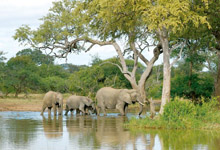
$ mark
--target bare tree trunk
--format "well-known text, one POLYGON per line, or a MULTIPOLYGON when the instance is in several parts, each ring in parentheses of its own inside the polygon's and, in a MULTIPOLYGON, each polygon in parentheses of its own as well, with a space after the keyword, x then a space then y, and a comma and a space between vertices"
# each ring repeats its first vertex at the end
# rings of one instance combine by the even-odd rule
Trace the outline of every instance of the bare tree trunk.
POLYGON ((161 31, 162 30, 159 30, 160 40, 162 45, 163 51, 163 83, 162 96, 161 103, 160 114, 163 114, 164 110, 164 107, 166 103, 170 101, 170 96, 171 82, 170 59, 170 54, 169 47, 168 34, 166 29, 165 28, 161 31))
POLYGON ((213 34, 215 36, 217 44, 215 48, 216 48, 218 57, 218 61, 217 74, 216 82, 215 87, 215 97, 216 95, 220 105, 220 32, 219 30, 215 31, 214 29, 213 34))
POLYGON ((215 96, 219 97, 218 98, 219 103, 220 105, 220 50, 218 53, 218 66, 217 73, 218 71, 217 75, 217 79, 215 87, 215 96))

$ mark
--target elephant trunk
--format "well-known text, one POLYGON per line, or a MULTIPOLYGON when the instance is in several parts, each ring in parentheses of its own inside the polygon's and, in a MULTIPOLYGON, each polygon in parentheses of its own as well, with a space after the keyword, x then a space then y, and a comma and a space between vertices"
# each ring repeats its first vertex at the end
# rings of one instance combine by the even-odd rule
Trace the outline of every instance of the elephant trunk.
POLYGON ((143 106, 140 102, 139 104, 140 110, 138 114, 139 114, 139 116, 142 114, 143 110, 143 106))

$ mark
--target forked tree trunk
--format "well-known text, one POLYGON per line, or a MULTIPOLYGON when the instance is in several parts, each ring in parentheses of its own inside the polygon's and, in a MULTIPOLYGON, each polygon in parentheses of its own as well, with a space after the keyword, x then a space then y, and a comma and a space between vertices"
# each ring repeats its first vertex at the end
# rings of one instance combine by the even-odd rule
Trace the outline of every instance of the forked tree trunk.
POLYGON ((163 51, 163 83, 162 96, 161 103, 160 114, 163 114, 164 110, 164 107, 166 103, 170 101, 170 96, 171 82, 171 78, 170 57, 169 45, 168 36, 166 29, 161 30, 159 31, 160 39, 162 45, 163 51))
MULTIPOLYGON (((162 48, 160 44, 158 44, 156 48, 154 50, 154 56, 150 61, 146 61, 146 58, 143 58, 144 56, 138 52, 136 48, 134 43, 131 44, 132 49, 134 53, 135 58, 134 61, 134 67, 132 72, 128 72, 125 60, 123 56, 120 48, 118 44, 116 43, 113 44, 113 45, 116 50, 116 51, 118 54, 122 68, 119 67, 119 68, 124 75, 125 77, 130 83, 133 89, 135 89, 138 91, 140 91, 141 97, 144 102, 146 101, 146 96, 145 85, 146 81, 149 77, 153 67, 153 65, 158 58, 161 52, 161 48, 162 48), (147 66, 146 70, 145 70, 141 76, 140 80, 139 80, 138 84, 137 84, 135 76, 136 74, 136 70, 138 66, 138 56, 143 60, 146 62, 147 66)), ((140 104, 140 110, 138 114, 141 115, 141 114, 143 110, 143 106, 144 105, 140 104)), ((155 114, 155 111, 151 111, 151 116, 154 116, 155 114), (154 114, 152 114, 153 112, 154 114)), ((151 104, 150 106, 152 106, 151 104)), ((154 108, 153 106, 152 108, 154 108)))

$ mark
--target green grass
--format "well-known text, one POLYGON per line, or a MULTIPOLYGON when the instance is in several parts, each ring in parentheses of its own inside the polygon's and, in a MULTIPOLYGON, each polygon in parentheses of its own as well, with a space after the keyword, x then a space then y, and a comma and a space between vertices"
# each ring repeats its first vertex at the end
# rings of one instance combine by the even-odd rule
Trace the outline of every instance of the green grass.
POLYGON ((132 118, 129 122, 125 124, 126 127, 131 129, 133 128, 150 129, 148 128, 159 129, 220 129, 220 111, 217 106, 218 102, 217 102, 216 98, 208 99, 210 100, 201 99, 199 104, 194 104, 190 101, 180 101, 179 98, 175 98, 174 100, 167 104, 164 108, 164 113, 163 115, 159 115, 152 119, 150 117, 142 118, 143 119, 132 118))

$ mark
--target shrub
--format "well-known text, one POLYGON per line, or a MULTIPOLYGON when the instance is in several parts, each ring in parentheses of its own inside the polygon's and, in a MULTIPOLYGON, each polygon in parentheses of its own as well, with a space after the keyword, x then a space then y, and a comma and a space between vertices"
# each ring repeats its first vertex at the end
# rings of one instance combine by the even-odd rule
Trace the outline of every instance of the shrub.
POLYGON ((151 119, 147 117, 143 119, 138 119, 132 118, 130 122, 127 124, 129 127, 142 128, 159 128, 180 129, 207 129, 220 128, 220 114, 219 110, 215 109, 218 107, 216 107, 218 103, 216 98, 208 99, 210 100, 201 99, 199 104, 195 104, 190 101, 182 101, 178 99, 180 98, 175 98, 174 100, 169 103, 165 105, 163 115, 160 116, 155 119, 151 119))

